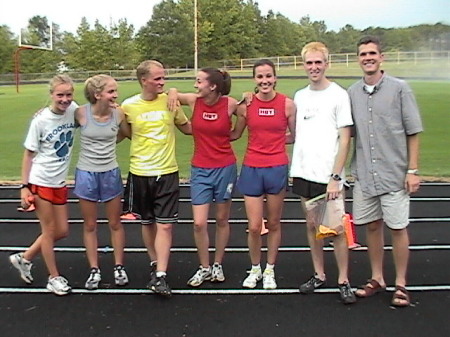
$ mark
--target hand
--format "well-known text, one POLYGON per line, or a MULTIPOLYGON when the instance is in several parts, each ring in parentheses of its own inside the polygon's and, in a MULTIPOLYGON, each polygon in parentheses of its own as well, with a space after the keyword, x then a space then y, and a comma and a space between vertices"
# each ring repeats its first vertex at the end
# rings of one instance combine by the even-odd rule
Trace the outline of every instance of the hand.
POLYGON ((180 106, 180 102, 178 100, 178 93, 177 89, 174 88, 170 88, 168 92, 168 109, 172 112, 176 112, 180 106))
POLYGON ((327 196, 327 200, 333 200, 338 198, 339 196, 340 191, 339 188, 339 181, 333 180, 335 179, 330 179, 329 183, 328 183, 326 192, 327 196))
POLYGON ((24 209, 28 209, 34 202, 34 197, 33 195, 28 188, 29 187, 23 187, 21 191, 21 207, 24 209))
POLYGON ((408 194, 410 194, 414 193, 418 191, 420 186, 420 178, 418 175, 414 174, 408 174, 406 175, 405 184, 405 188, 408 194))

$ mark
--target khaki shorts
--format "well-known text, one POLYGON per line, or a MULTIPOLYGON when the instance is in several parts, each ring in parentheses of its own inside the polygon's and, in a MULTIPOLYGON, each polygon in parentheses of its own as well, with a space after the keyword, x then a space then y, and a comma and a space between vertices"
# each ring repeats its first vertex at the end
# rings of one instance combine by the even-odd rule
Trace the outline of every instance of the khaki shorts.
POLYGON ((363 225, 382 219, 390 229, 403 229, 407 227, 409 223, 410 196, 404 190, 393 192, 373 197, 368 197, 363 195, 359 182, 356 179, 353 191, 353 213, 354 223, 357 225, 363 225))

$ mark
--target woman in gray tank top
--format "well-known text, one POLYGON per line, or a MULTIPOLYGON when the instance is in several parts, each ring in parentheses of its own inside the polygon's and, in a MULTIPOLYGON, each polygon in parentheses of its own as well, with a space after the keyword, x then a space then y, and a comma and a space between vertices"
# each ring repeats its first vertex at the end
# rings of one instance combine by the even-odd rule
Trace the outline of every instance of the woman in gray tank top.
POLYGON ((115 265, 113 274, 116 285, 122 286, 128 284, 128 278, 123 263, 125 240, 125 233, 120 218, 123 187, 120 170, 116 158, 116 145, 118 132, 125 136, 129 136, 129 127, 122 110, 117 107, 116 101, 118 94, 116 81, 108 75, 96 75, 86 80, 84 91, 85 96, 89 103, 80 107, 76 112, 76 120, 80 127, 80 152, 75 174, 75 186, 74 193, 79 197, 82 216, 84 220, 83 237, 89 264, 91 269, 85 285, 86 289, 97 289, 101 280, 101 274, 98 261, 97 250, 98 246, 97 237, 97 205, 104 202, 111 235, 111 241, 114 252, 115 265))

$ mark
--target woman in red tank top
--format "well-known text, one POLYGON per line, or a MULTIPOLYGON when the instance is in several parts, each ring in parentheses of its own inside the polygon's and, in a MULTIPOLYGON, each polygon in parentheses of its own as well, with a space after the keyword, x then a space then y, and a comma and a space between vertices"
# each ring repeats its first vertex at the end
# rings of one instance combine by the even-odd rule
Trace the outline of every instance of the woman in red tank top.
POLYGON ((194 86, 198 93, 179 93, 174 89, 169 89, 169 101, 172 102, 178 99, 182 105, 189 105, 192 111, 191 123, 194 140, 194 153, 192 158, 191 179, 191 193, 194 224, 194 236, 199 256, 200 266, 193 276, 188 280, 187 284, 193 287, 199 287, 206 279, 215 282, 223 282, 225 278, 222 266, 222 261, 230 232, 229 221, 231 202, 231 194, 237 177, 236 158, 231 145, 230 137, 232 115, 236 113, 237 102, 234 98, 228 97, 231 87, 231 79, 228 73, 214 68, 203 68, 197 74, 194 86), (209 237, 207 229, 207 223, 210 204, 215 201, 216 221, 216 242, 214 262, 210 267, 209 254, 209 237))
POLYGON ((243 281, 243 288, 255 288, 258 282, 263 279, 263 289, 276 289, 277 285, 275 279, 274 267, 281 239, 281 227, 280 222, 287 184, 289 160, 285 148, 285 143, 293 143, 295 136, 295 105, 291 99, 275 91, 276 79, 276 72, 274 64, 270 60, 262 59, 255 63, 253 67, 253 74, 256 85, 256 94, 252 96, 248 105, 241 104, 238 108, 238 119, 232 134, 232 139, 239 138, 246 126, 248 130, 248 144, 237 186, 244 197, 249 229, 248 242, 250 256, 252 267, 247 278, 243 281), (263 274, 261 268, 261 249, 262 245, 261 232, 264 220, 264 199, 266 199, 266 213, 268 234, 267 243, 268 249, 266 267, 263 274))

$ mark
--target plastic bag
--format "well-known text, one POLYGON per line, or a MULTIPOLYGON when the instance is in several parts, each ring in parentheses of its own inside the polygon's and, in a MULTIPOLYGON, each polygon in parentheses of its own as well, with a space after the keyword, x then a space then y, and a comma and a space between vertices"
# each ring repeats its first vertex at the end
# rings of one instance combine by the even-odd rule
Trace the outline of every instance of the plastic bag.
POLYGON ((322 239, 327 237, 340 235, 345 232, 344 220, 345 214, 345 207, 343 193, 339 193, 338 198, 331 200, 326 200, 326 194, 320 195, 305 202, 305 207, 307 211, 307 221, 312 224, 313 224, 316 229, 316 239, 322 239))

